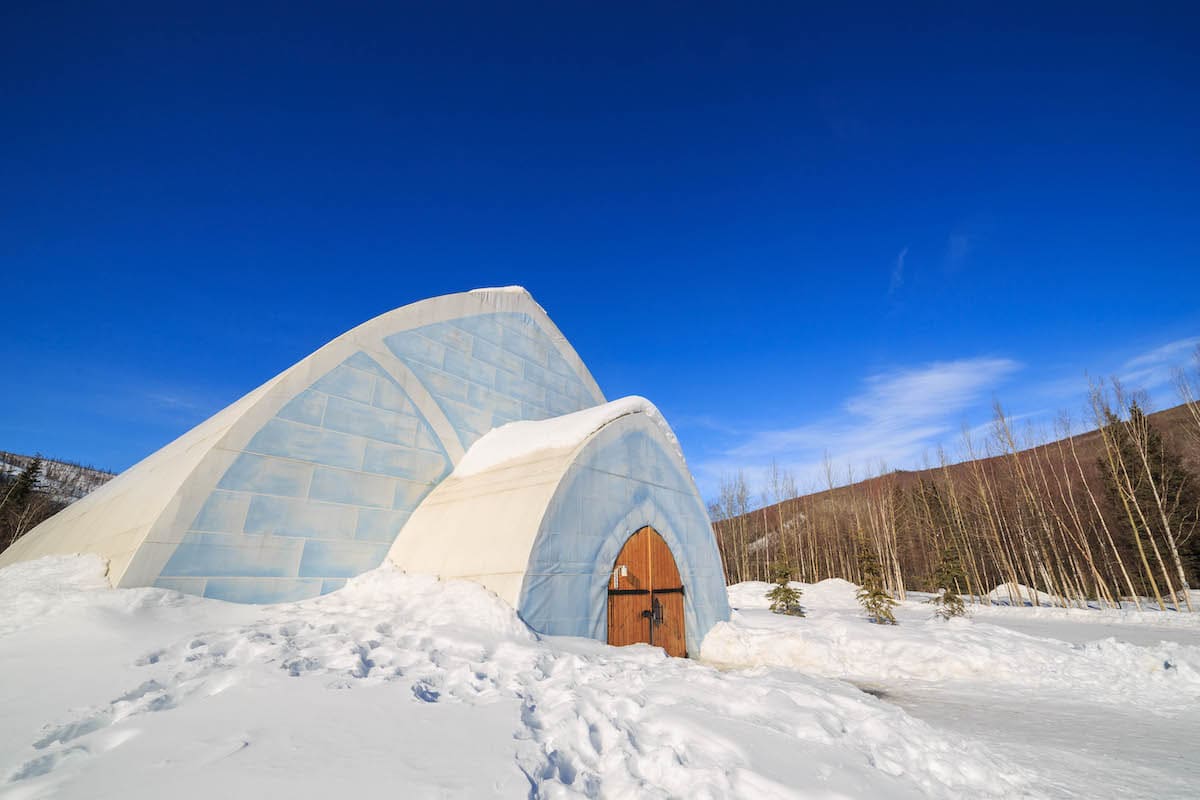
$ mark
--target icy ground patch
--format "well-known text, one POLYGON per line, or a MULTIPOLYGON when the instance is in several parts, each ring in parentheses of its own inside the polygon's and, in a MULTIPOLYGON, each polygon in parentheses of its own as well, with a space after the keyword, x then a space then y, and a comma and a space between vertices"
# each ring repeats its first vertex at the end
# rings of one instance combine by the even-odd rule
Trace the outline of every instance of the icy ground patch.
POLYGON ((612 648, 588 640, 535 637, 507 606, 479 586, 377 570, 320 599, 274 606, 240 606, 154 589, 105 589, 98 558, 47 558, 0 571, 0 709, 0 794, 6 797, 326 797, 359 794, 413 797, 728 797, 1036 797, 1036 776, 969 737, 948 734, 840 680, 766 667, 725 672, 694 661, 669 659, 652 647, 612 648))
POLYGON ((767 583, 744 583, 730 588, 730 602, 737 610, 731 623, 719 625, 704 641, 704 658, 735 665, 772 665, 851 681, 937 727, 987 744, 991 750, 1037 773, 1032 792, 1043 797, 1196 797, 1200 779, 1200 757, 1194 743, 1200 740, 1200 614, 1151 611, 969 606, 972 617, 948 622, 934 619, 926 595, 914 594, 896 609, 899 626, 868 625, 855 601, 855 586, 842 580, 800 586, 809 617, 798 620, 765 611, 767 583))

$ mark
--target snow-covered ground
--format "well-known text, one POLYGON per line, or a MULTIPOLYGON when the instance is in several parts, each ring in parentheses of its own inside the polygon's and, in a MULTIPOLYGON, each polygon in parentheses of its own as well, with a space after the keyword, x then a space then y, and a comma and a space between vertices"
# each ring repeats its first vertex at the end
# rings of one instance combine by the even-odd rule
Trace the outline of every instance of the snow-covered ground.
POLYGON ((838 581, 805 587, 806 619, 781 618, 764 610, 763 584, 731 586, 734 620, 715 629, 702 648, 707 663, 667 658, 651 647, 611 648, 590 640, 536 637, 502 602, 474 583, 440 581, 381 568, 320 599, 274 606, 241 606, 154 589, 107 590, 98 558, 51 558, 0 570, 0 797, 325 797, 356 793, 409 797, 798 797, 809 798, 1194 796, 1199 777, 1194 744, 1200 734, 1200 626, 1076 621, 1067 609, 990 609, 967 621, 933 622, 920 602, 902 606, 897 628, 869 625, 853 604, 853 587, 838 581))
POLYGON ((897 627, 865 624, 852 584, 832 579, 814 586, 799 584, 809 616, 799 621, 767 612, 766 583, 744 583, 730 588, 730 603, 737 608, 732 623, 719 625, 705 640, 703 654, 709 661, 791 667, 809 674, 845 679, 942 730, 986 744, 990 751, 1033 772, 1030 793, 1044 797, 1197 797, 1200 780, 1200 656, 1200 614, 1127 610, 1096 610, 968 605, 970 619, 934 620, 927 596, 915 593, 896 609, 897 627))

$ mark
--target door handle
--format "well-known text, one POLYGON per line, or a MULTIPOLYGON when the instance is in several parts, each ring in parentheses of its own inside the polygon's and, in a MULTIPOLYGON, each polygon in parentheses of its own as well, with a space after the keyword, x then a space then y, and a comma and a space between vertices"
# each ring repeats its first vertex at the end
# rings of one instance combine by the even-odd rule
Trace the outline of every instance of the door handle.
POLYGON ((663 625, 663 608, 661 603, 652 594, 652 605, 651 609, 643 610, 641 613, 642 618, 648 619, 650 623, 649 630, 649 645, 655 646, 654 635, 655 627, 663 625))

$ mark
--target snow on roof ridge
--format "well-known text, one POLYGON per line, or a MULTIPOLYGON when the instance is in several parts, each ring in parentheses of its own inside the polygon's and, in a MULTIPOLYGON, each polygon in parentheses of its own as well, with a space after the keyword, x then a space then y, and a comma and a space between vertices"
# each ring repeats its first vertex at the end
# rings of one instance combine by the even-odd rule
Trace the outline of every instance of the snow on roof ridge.
POLYGON ((510 285, 499 287, 482 287, 469 290, 469 293, 515 293, 530 294, 528 290, 524 287, 519 285, 510 285))
POLYGON ((574 448, 605 426, 621 417, 641 412, 658 425, 676 452, 682 458, 681 449, 675 436, 657 408, 646 398, 634 395, 622 398, 600 405, 545 420, 512 422, 493 429, 478 440, 469 448, 452 473, 452 477, 460 478, 474 475, 529 456, 541 451, 574 448))

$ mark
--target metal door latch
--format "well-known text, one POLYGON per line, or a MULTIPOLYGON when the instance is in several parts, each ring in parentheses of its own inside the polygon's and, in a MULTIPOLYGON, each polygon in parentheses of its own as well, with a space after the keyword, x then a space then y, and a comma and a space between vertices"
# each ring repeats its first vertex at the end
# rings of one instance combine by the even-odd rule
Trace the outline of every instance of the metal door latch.
POLYGON ((662 605, 657 598, 652 598, 652 608, 642 612, 642 617, 651 620, 653 625, 663 625, 663 609, 662 605))

